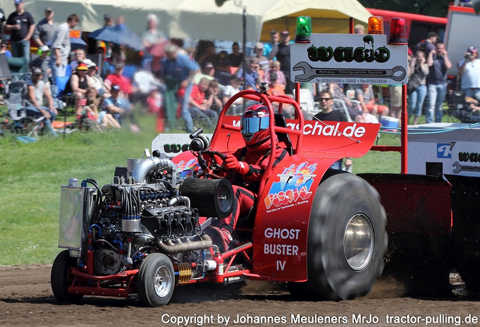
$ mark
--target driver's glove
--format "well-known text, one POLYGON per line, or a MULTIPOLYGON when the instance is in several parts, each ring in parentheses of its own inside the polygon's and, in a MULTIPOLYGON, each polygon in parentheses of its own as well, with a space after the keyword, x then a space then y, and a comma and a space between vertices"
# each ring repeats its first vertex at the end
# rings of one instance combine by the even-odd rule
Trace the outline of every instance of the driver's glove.
POLYGON ((235 156, 231 154, 227 154, 224 162, 226 167, 229 169, 234 170, 242 175, 246 175, 248 173, 249 169, 249 165, 246 163, 238 160, 235 156))

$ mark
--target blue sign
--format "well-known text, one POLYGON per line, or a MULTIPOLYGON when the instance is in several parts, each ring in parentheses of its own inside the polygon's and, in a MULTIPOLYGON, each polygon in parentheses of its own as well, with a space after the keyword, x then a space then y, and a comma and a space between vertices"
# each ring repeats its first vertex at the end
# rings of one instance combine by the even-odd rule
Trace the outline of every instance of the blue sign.
POLYGON ((437 158, 445 159, 452 158, 451 147, 450 143, 437 143, 437 158))

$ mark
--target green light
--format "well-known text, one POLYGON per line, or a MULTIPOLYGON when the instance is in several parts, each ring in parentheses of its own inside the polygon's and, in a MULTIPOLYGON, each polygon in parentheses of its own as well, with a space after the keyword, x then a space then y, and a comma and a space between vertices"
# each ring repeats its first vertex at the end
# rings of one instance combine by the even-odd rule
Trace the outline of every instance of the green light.
POLYGON ((296 35, 295 42, 301 43, 305 43, 310 42, 310 38, 312 29, 312 26, 311 17, 307 16, 299 16, 301 17, 297 17, 296 30, 296 35))

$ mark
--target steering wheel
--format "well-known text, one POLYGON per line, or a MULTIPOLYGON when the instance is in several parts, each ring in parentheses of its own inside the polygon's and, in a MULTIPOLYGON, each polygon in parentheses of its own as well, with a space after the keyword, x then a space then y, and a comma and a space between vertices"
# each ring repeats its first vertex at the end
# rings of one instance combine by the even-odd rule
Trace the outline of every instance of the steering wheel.
POLYGON ((228 178, 231 176, 232 172, 230 169, 228 169, 222 165, 220 165, 215 157, 216 156, 220 158, 223 162, 225 160, 227 156, 223 153, 217 151, 209 150, 204 150, 203 152, 202 150, 202 155, 204 154, 208 156, 206 165, 208 171, 206 172, 210 176, 217 179, 228 178), (215 171, 219 172, 223 172, 226 174, 222 175, 219 175, 215 173, 215 171))

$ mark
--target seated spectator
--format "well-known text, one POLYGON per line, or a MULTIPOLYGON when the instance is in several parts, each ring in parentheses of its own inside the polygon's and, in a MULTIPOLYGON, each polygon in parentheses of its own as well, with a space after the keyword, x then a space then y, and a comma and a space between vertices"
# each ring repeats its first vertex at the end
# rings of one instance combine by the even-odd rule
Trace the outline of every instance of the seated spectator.
POLYGON ((90 77, 87 75, 88 71, 88 67, 84 63, 80 63, 76 70, 71 76, 65 87, 65 94, 73 94, 78 101, 84 98, 89 87, 92 87, 92 82, 91 84, 90 77))
MULTIPOLYGON (((230 98, 234 95, 240 92, 241 80, 240 78, 234 75, 233 75, 230 80, 230 84, 225 87, 223 91, 223 105, 225 105, 230 98)), ((230 109, 231 107, 234 114, 235 114, 238 108, 243 102, 242 98, 237 98, 230 107, 230 109)))
POLYGON ((206 103, 208 108, 214 111, 218 114, 220 113, 223 107, 223 104, 221 99, 220 94, 219 82, 215 80, 211 80, 209 83, 209 86, 205 93, 205 98, 207 99, 206 103))
POLYGON ((232 53, 228 55, 228 58, 232 67, 238 67, 242 64, 244 57, 243 53, 240 52, 240 47, 237 41, 232 44, 232 53))
POLYGON ((98 68, 97 67, 95 63, 89 59, 85 59, 83 63, 87 65, 88 69, 88 73, 87 74, 90 79, 91 86, 95 88, 98 93, 102 96, 106 97, 106 98, 110 97, 110 94, 105 92, 105 90, 103 84, 103 80, 97 73, 98 68))
POLYGON ((85 106, 77 108, 77 119, 84 117, 93 120, 99 124, 107 128, 111 127, 118 128, 122 128, 112 115, 104 111, 99 112, 99 109, 101 101, 102 100, 97 91, 94 87, 87 89, 85 106))
POLYGON ((165 92, 165 86, 151 73, 147 71, 141 70, 134 74, 133 78, 132 89, 132 94, 130 98, 131 103, 134 104, 141 102, 143 110, 142 113, 146 113, 146 105, 148 104, 147 99, 151 96, 153 92, 165 92))
MULTIPOLYGON (((346 122, 347 118, 343 112, 338 110, 333 109, 334 98, 332 94, 329 90, 324 90, 320 92, 320 99, 321 111, 314 116, 314 118, 324 121, 342 121, 346 122)), ((342 169, 342 165, 343 159, 339 159, 339 160, 332 164, 331 169, 342 169)), ((352 164, 351 158, 346 158, 345 165, 348 169, 352 164)))
POLYGON ((77 49, 75 52, 75 60, 70 63, 71 72, 73 73, 76 69, 78 67, 79 63, 82 63, 86 58, 86 54, 84 49, 77 49))
MULTIPOLYGON (((340 100, 344 102, 346 106, 351 119, 357 122, 365 122, 365 120, 362 114, 362 112, 361 108, 353 103, 348 99, 343 91, 343 89, 336 83, 329 83, 328 85, 328 89, 333 96, 334 99, 336 99, 340 100)), ((319 94, 323 94, 321 90, 319 94)))
POLYGON ((255 44, 254 52, 254 56, 257 60, 258 66, 259 64, 259 69, 263 70, 265 72, 269 70, 269 67, 270 63, 268 59, 268 58, 263 55, 264 49, 263 43, 259 42, 255 44))
MULTIPOLYGON (((246 61, 246 72, 245 76, 244 87, 246 88, 247 85, 251 86, 253 89, 258 91, 258 87, 257 86, 259 83, 259 71, 258 73, 259 67, 255 57, 249 57, 246 61)), ((243 78, 243 68, 239 68, 235 73, 235 75, 241 78, 243 78)))
POLYGON ((373 90, 371 85, 367 84, 362 84, 361 86, 355 89, 355 97, 360 103, 364 116, 365 122, 374 122, 371 116, 365 115, 370 113, 372 116, 383 115, 388 116, 389 111, 388 107, 383 105, 379 105, 375 103, 375 98, 373 90))
POLYGON ((227 52, 223 50, 219 53, 218 58, 217 67, 215 68, 215 72, 214 76, 217 81, 222 85, 224 86, 229 84, 230 83, 231 73, 231 66, 232 68, 230 61, 229 61, 227 52))
POLYGON ((8 41, 2 39, 0 49, 0 53, 4 53, 7 58, 11 58, 12 57, 12 53, 8 50, 8 41))
POLYGON ((265 72, 264 76, 263 81, 268 83, 270 78, 270 74, 274 72, 277 76, 277 84, 281 86, 285 89, 286 83, 286 79, 284 73, 280 70, 280 66, 281 66, 280 62, 275 60, 270 65, 271 68, 265 72))
POLYGON ((208 89, 210 81, 206 78, 202 78, 198 85, 194 85, 191 92, 189 100, 189 110, 194 120, 203 120, 208 128, 214 128, 217 122, 218 118, 218 114, 214 111, 210 109, 207 102, 205 98, 205 91, 208 89))
POLYGON ((27 106, 27 115, 33 117, 45 117, 45 125, 48 131, 56 138, 57 134, 51 124, 55 119, 58 113, 53 104, 53 99, 50 93, 49 89, 43 80, 42 72, 40 68, 33 68, 32 78, 27 83, 27 90, 29 101, 30 102, 27 106), (47 98, 48 108, 44 105, 44 99, 47 98))
POLYGON ((270 95, 276 96, 281 95, 285 95, 284 87, 278 84, 277 80, 278 80, 277 74, 275 73, 271 73, 269 76, 269 84, 268 82, 269 89, 267 90, 267 94, 270 95))
POLYGON ((43 80, 46 84, 48 82, 47 87, 49 87, 49 78, 51 74, 50 63, 50 50, 48 46, 44 45, 38 50, 38 52, 39 56, 32 61, 30 61, 29 66, 32 72, 34 68, 39 68, 42 70, 43 80))
POLYGON ((120 125, 122 124, 123 117, 128 117, 131 121, 130 125, 131 131, 135 133, 140 131, 137 123, 134 117, 134 112, 133 107, 127 99, 120 97, 121 87, 118 85, 113 84, 110 91, 111 97, 104 100, 102 107, 107 113, 111 114, 120 125))
POLYGON ((206 62, 201 72, 200 72, 196 74, 195 75, 193 80, 194 84, 199 84, 200 80, 203 78, 207 78, 209 81, 214 80, 215 69, 212 63, 210 62, 206 62))
POLYGON ((125 95, 129 96, 132 92, 132 87, 131 83, 129 79, 122 75, 125 66, 122 64, 117 64, 116 66, 115 64, 115 69, 114 73, 109 75, 105 78, 104 85, 105 91, 110 91, 112 85, 116 85, 120 87, 120 89, 125 95))

